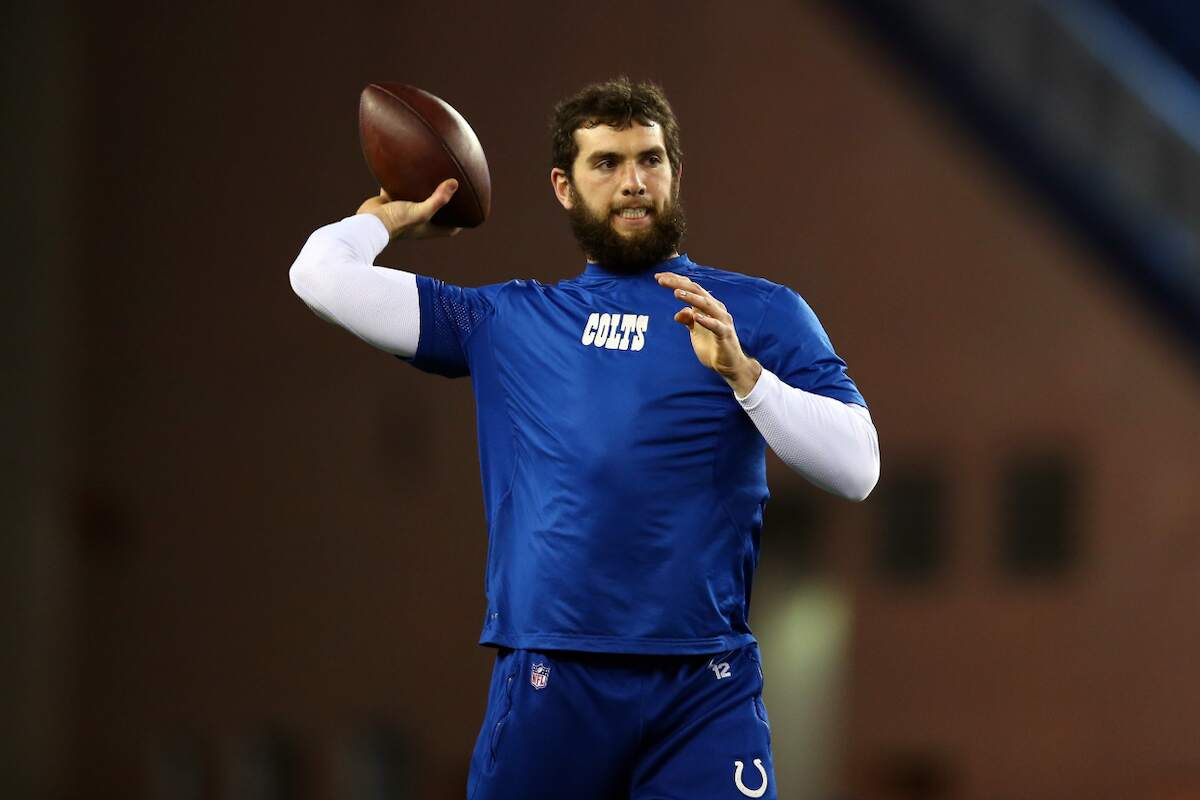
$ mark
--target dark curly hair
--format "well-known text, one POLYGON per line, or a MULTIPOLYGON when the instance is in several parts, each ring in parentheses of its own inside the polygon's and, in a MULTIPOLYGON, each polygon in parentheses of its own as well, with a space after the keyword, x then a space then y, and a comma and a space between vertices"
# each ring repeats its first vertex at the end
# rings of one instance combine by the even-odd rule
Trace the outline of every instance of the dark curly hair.
POLYGON ((573 134, 578 128, 591 128, 604 123, 622 129, 636 122, 643 125, 657 124, 662 127, 664 144, 674 174, 678 174, 682 159, 678 121, 661 87, 651 82, 632 83, 628 77, 622 76, 615 79, 588 85, 574 95, 561 101, 555 106, 550 123, 553 149, 552 166, 560 168, 573 178, 572 168, 579 149, 573 134))

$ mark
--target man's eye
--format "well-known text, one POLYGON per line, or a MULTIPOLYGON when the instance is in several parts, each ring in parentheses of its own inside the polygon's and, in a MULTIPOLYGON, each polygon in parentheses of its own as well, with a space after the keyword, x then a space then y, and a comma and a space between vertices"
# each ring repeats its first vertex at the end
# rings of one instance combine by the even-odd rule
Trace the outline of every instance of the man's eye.
POLYGON ((656 166, 662 163, 662 158, 656 155, 652 155, 647 158, 648 163, 652 165, 656 166))
POLYGON ((598 162, 596 166, 603 169, 611 169, 615 164, 614 160, 609 159, 605 159, 598 162))

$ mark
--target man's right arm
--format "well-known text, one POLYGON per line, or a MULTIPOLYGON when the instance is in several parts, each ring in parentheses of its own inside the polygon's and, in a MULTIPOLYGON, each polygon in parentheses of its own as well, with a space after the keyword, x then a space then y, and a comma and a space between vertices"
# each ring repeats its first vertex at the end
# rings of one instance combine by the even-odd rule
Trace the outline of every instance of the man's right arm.
POLYGON ((390 201, 385 193, 364 202, 356 215, 318 229, 311 235, 290 269, 289 276, 294 291, 318 316, 344 328, 375 347, 403 357, 412 357, 416 352, 420 329, 420 308, 415 274, 373 266, 374 259, 392 238, 424 238, 453 235, 459 230, 434 226, 429 220, 452 196, 458 184, 453 180, 444 182, 427 200, 420 203, 390 201))
POLYGON ((359 214, 320 228, 311 235, 290 269, 289 275, 292 289, 319 317, 344 328, 368 343, 387 352, 410 358, 416 351, 420 328, 420 312, 415 274, 372 266, 373 260, 388 242, 387 231, 375 216, 367 214, 359 214))

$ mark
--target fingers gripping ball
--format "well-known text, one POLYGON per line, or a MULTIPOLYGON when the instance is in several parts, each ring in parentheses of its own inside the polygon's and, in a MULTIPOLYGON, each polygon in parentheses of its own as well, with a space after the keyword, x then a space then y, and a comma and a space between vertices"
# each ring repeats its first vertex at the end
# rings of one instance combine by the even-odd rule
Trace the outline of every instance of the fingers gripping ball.
POLYGON ((434 215, 432 223, 449 227, 476 227, 486 219, 490 210, 490 175, 484 151, 476 135, 462 115, 441 99, 416 87, 389 82, 369 84, 361 93, 359 107, 359 133, 364 156, 375 179, 392 200, 423 201, 447 178, 457 178, 459 187, 450 202, 434 215))

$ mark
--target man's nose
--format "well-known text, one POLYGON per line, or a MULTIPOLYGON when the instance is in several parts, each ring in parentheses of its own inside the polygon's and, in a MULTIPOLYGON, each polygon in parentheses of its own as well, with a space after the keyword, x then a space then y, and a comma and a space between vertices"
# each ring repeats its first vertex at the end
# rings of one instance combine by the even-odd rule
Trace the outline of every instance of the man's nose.
POLYGON ((634 195, 644 195, 646 191, 646 187, 638 164, 628 164, 625 168, 622 178, 622 194, 627 196, 634 195))

